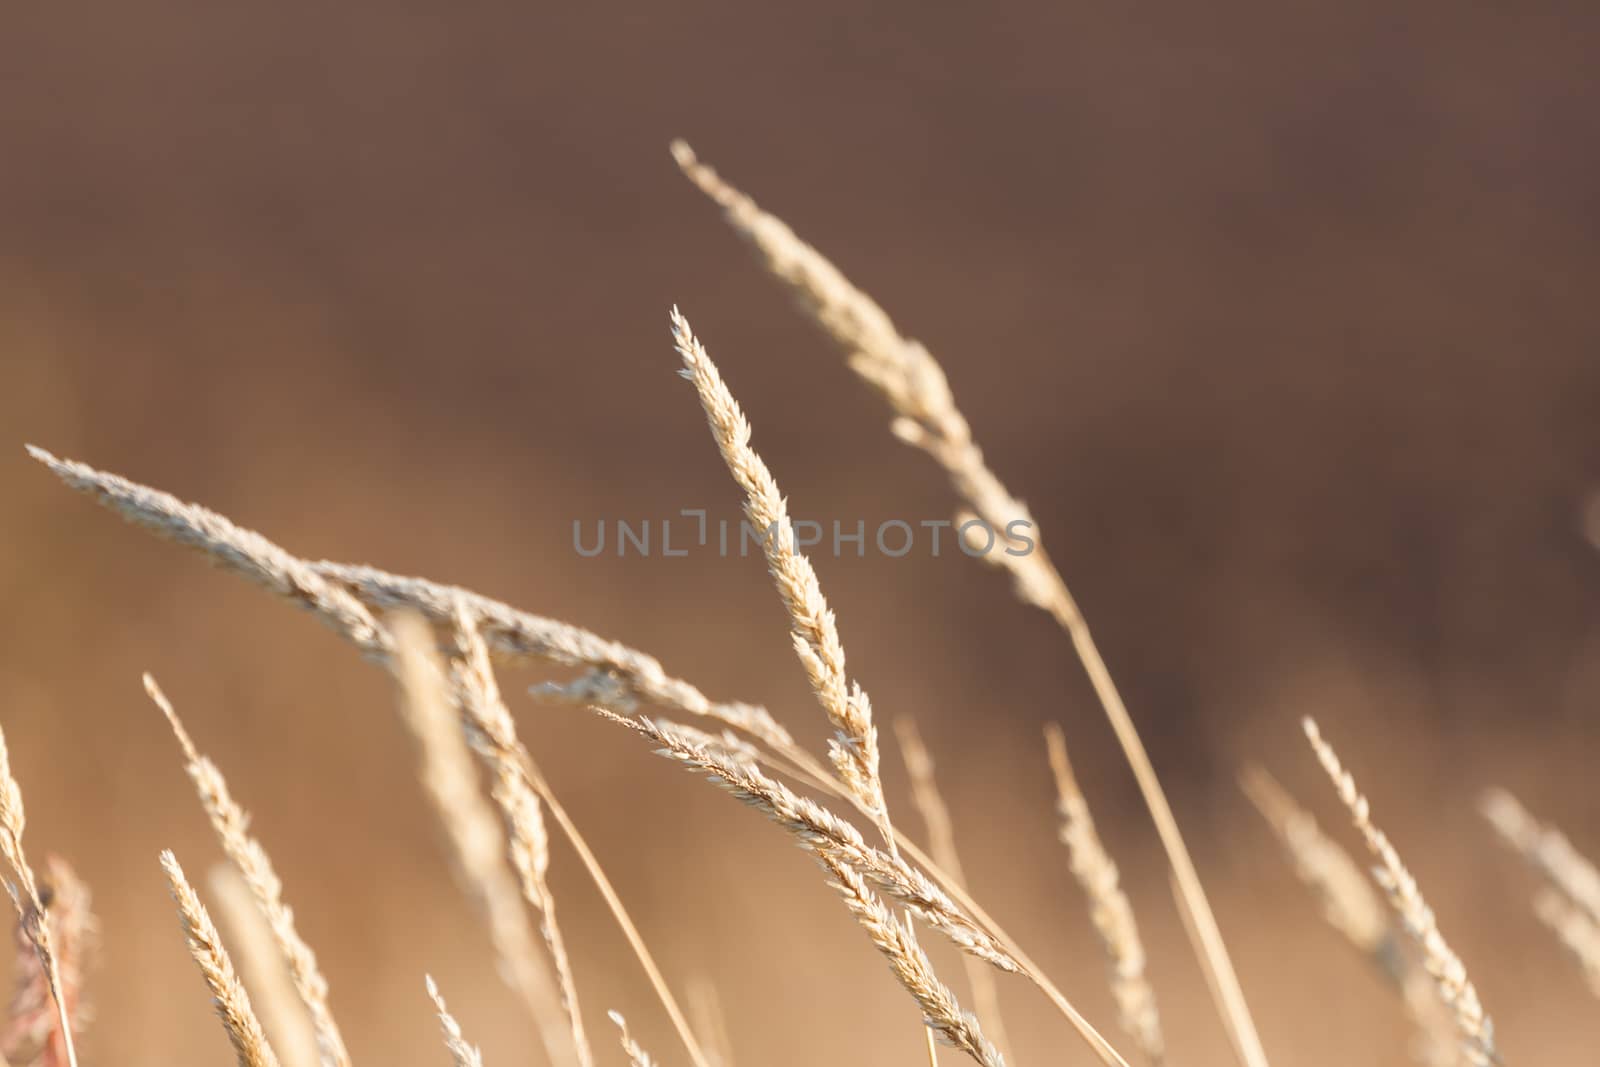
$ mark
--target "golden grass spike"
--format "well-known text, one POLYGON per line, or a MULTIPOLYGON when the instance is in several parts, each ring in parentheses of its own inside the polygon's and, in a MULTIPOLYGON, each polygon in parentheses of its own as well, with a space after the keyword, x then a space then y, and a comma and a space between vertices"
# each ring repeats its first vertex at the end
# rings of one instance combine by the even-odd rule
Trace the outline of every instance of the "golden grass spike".
POLYGON ((449 1010, 432 977, 425 976, 426 991, 433 1002, 443 1032, 445 1044, 455 1067, 483 1067, 483 1059, 480 1051, 466 1041, 460 1026, 449 1010))
POLYGON ((1006 972, 1022 974, 1045 994, 1104 1064, 1127 1067, 1127 1062, 1031 962, 988 930, 992 923, 979 921, 962 910, 943 890, 897 855, 867 845, 860 831, 852 824, 762 773, 759 768, 746 762, 728 760, 718 749, 706 748, 649 719, 630 719, 596 708, 601 716, 660 745, 658 753, 688 768, 708 773, 712 780, 789 832, 799 845, 815 853, 822 861, 841 864, 861 873, 877 887, 949 939, 957 948, 1006 972))
POLYGON ((715 441, 732 476, 746 493, 745 513, 760 533, 768 568, 789 615, 792 642, 813 690, 837 734, 829 742, 829 755, 835 771, 874 818, 892 853, 898 849, 879 770, 880 754, 870 701, 860 684, 849 682, 845 670, 845 656, 834 618, 809 559, 797 548, 786 502, 759 454, 750 445, 750 425, 686 320, 674 306, 671 315, 675 346, 685 365, 684 374, 695 386, 715 441))
POLYGON ((17 912, 22 935, 36 955, 43 970, 56 1011, 57 1027, 68 1067, 77 1067, 76 1052, 60 961, 53 943, 53 932, 47 917, 37 878, 25 855, 22 841, 26 818, 21 788, 12 773, 4 733, 0 729, 0 854, 11 869, 16 881, 5 879, 6 888, 17 912))
POLYGON ((965 952, 1009 973, 1022 973, 1021 966, 1007 951, 928 879, 900 858, 867 844, 859 829, 831 811, 798 794, 749 763, 728 760, 719 750, 705 747, 647 719, 627 719, 601 711, 603 716, 660 745, 658 752, 688 768, 708 773, 713 781, 790 833, 801 847, 861 871, 900 904, 906 905, 965 952))
POLYGON ((1458 1041, 1453 1016, 1440 1001, 1432 980, 1405 945, 1386 904, 1364 870, 1342 846, 1321 830, 1313 816, 1299 805, 1267 771, 1252 766, 1241 777, 1241 785, 1284 848, 1300 881, 1309 888, 1328 924, 1341 934, 1378 972, 1395 991, 1415 1033, 1419 1061, 1430 1064, 1447 1064, 1453 1062, 1458 1041))
POLYGON ((608 1012, 608 1016, 618 1029, 620 1043, 631 1067, 655 1067, 655 1062, 643 1048, 631 1036, 624 1016, 615 1010, 608 1012))
MULTIPOLYGON (((908 716, 896 717, 893 724, 911 785, 913 801, 921 815, 927 831, 930 851, 940 867, 964 886, 967 882, 956 845, 953 820, 937 784, 933 759, 922 739, 914 719, 908 716)), ((973 957, 963 954, 962 963, 972 996, 974 1013, 1004 1057, 1015 1065, 1001 1014, 998 987, 991 972, 973 957)))
POLYGON ((1047 751, 1058 793, 1058 812, 1061 818, 1060 838, 1069 850, 1071 871, 1090 901, 1090 917, 1111 965, 1111 988, 1118 1007, 1121 1026, 1152 1065, 1164 1062, 1166 1050, 1154 991, 1146 974, 1146 955, 1131 904, 1120 884, 1120 873, 1098 835, 1086 801, 1072 771, 1061 727, 1051 724, 1045 728, 1047 751))
POLYGON ((278 1067, 278 1061, 254 1012, 248 995, 237 975, 219 934, 172 852, 163 851, 161 859, 182 923, 191 954, 212 994, 214 1005, 232 1044, 241 1067, 278 1067))
POLYGON ((887 838, 892 841, 880 774, 877 732, 867 694, 846 677, 844 651, 833 616, 809 558, 797 548, 786 501, 762 459, 750 445, 751 430, 748 421, 685 318, 674 307, 671 316, 674 344, 684 364, 685 375, 695 386, 714 439, 731 475, 746 493, 745 515, 760 534, 768 568, 789 616, 792 641, 818 700, 837 733, 830 743, 830 756, 837 772, 876 817, 887 838))
POLYGON ((1499 1062, 1492 1021, 1485 1011, 1463 963, 1447 943, 1438 928, 1436 918, 1389 838, 1371 822, 1369 804, 1331 746, 1323 739, 1313 719, 1303 719, 1303 728, 1320 763, 1328 774, 1368 848, 1379 864, 1373 875, 1421 953, 1425 967, 1434 980, 1441 998, 1452 1011, 1465 1056, 1477 1067, 1499 1062))
POLYGON ((432 628, 417 615, 403 610, 384 619, 395 640, 394 672, 399 685, 401 712, 419 751, 423 787, 444 829, 458 881, 485 919, 500 965, 498 969, 528 1009, 551 1064, 564 1064, 580 1057, 572 1024, 563 1003, 561 984, 537 943, 524 904, 522 888, 507 859, 507 829, 481 794, 461 718, 446 686, 446 671, 435 652, 432 628))
POLYGON ((85 493, 150 531, 203 551, 220 564, 308 610, 357 645, 366 654, 382 657, 390 651, 389 637, 364 605, 339 585, 322 577, 307 563, 264 538, 199 505, 186 503, 171 495, 71 460, 62 460, 30 444, 27 451, 70 487, 85 493))
POLYGON ((329 987, 317 963, 315 953, 298 933, 291 910, 284 900, 281 882, 262 844, 248 833, 249 816, 233 798, 219 769, 197 750, 172 705, 148 673, 144 677, 146 692, 166 717, 184 753, 186 768, 200 801, 223 848, 248 885, 289 968, 296 988, 312 1019, 323 1067, 349 1067, 350 1059, 329 1002, 329 987))
POLYGON ((954 995, 939 979, 917 942, 908 920, 896 917, 871 890, 862 876, 850 866, 819 852, 819 858, 835 879, 834 885, 873 943, 888 961, 896 978, 922 1009, 925 1025, 936 1032, 942 1040, 986 1067, 1004 1067, 1003 1057, 984 1036, 976 1018, 962 1010, 954 995))
POLYGON ((1018 599, 1048 612, 1069 637, 1133 772, 1173 870, 1179 905, 1186 911, 1217 1007, 1245 1067, 1267 1067, 1267 1058, 1216 920, 1159 779, 1081 611, 1048 555, 1026 506, 1013 496, 987 464, 952 396, 943 370, 922 344, 902 337, 886 313, 814 248, 699 161, 688 145, 679 140, 671 146, 675 158, 690 180, 722 207, 729 224, 757 250, 768 270, 788 287, 802 307, 844 349, 850 367, 885 398, 895 414, 891 426, 899 438, 925 452, 945 470, 959 499, 1013 551, 986 552, 983 558, 1008 572, 1018 599), (1014 523, 1022 523, 1031 536, 1015 536, 1014 523))
POLYGON ((1365 873, 1346 850, 1321 830, 1313 816, 1299 805, 1267 771, 1252 766, 1241 776, 1241 787, 1275 834, 1291 861, 1297 876, 1313 893, 1328 924, 1341 933, 1360 952, 1378 962, 1397 979, 1398 950, 1393 941, 1393 929, 1384 903, 1365 873))

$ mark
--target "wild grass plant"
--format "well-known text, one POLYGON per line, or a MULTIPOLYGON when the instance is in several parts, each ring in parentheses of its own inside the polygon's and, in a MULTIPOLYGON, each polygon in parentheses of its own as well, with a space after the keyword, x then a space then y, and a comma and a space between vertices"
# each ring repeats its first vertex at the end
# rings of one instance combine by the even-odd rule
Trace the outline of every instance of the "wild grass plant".
MULTIPOLYGON (((699 1067, 762 1063, 761 1048, 734 1049, 717 1021, 715 990, 677 987, 659 968, 621 898, 525 745, 495 666, 534 660, 577 672, 569 681, 535 687, 535 699, 579 705, 736 798, 817 860, 820 875, 922 1016, 922 1034, 907 1034, 906 1062, 961 1055, 991 1067, 1015 1062, 1001 997, 1042 996, 1077 1042, 1053 1059, 1115 1065, 1195 1062, 1165 1035, 1136 915, 1055 727, 1046 734, 1064 854, 1083 899, 1064 903, 1062 921, 1088 922, 1100 938, 1117 1017, 1097 1024, 970 894, 958 847, 964 818, 941 795, 931 754, 904 708, 888 712, 912 788, 906 804, 884 787, 882 720, 865 687, 847 668, 844 635, 815 567, 793 535, 786 496, 754 445, 751 423, 686 316, 671 310, 671 345, 754 527, 779 532, 761 543, 799 666, 832 733, 822 753, 800 745, 777 714, 748 703, 712 699, 645 652, 462 588, 356 564, 306 559, 200 505, 30 445, 30 454, 66 485, 309 612, 394 679, 399 723, 413 743, 419 787, 437 817, 453 875, 488 931, 496 969, 540 1037, 526 1058, 558 1067, 687 1063, 699 1067), (630 944, 677 1036, 677 1048, 645 1049, 630 1032, 619 1005, 585 1005, 579 992, 583 959, 568 949, 550 880, 553 834, 569 845, 630 944), (960 971, 942 974, 922 946, 937 937, 959 951, 960 971)), ((337 996, 295 923, 290 896, 220 768, 203 754, 160 687, 147 675, 145 686, 175 735, 182 764, 231 866, 207 883, 219 927, 174 854, 160 856, 187 945, 239 1063, 261 1067, 347 1067, 354 1061, 337 1022, 337 996)), ((1327 922, 1382 976, 1418 1037, 1406 1054, 1432 1065, 1504 1062, 1490 1015, 1434 912, 1332 746, 1308 719, 1305 733, 1373 866, 1370 873, 1264 770, 1246 770, 1242 783, 1327 922)), ((948 477, 958 516, 1004 532, 1031 514, 988 465, 937 361, 817 251, 677 143, 676 161, 888 407, 894 436, 927 454, 948 477)), ((984 553, 1026 605, 1048 612, 1081 663, 1137 781, 1216 1013, 1242 1067, 1294 1062, 1294 1049, 1266 1049, 1174 812, 1082 613, 1041 539, 1027 553, 984 553)), ((38 874, 23 849, 24 800, 0 733, 0 843, 24 952, 3 1053, 10 1064, 73 1065, 93 922, 86 891, 58 861, 38 874)), ((1575 845, 1497 790, 1483 804, 1491 828, 1537 877, 1536 910, 1577 965, 1571 975, 1600 994, 1600 876, 1575 845)), ((432 977, 416 975, 418 1000, 437 1014, 443 1039, 435 1061, 478 1066, 485 1061, 432 977)))

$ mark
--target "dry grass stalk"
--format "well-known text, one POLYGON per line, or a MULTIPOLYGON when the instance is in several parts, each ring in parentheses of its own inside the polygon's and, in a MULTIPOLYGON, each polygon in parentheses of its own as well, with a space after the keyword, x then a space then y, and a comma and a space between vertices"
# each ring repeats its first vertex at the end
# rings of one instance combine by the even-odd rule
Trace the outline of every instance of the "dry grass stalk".
POLYGON ((888 961, 896 978, 922 1009, 925 1023, 942 1041, 963 1052, 986 1067, 1003 1067, 1003 1057, 984 1036, 976 1018, 962 1010, 952 992, 940 981, 917 942, 909 920, 896 917, 870 889, 865 880, 855 869, 820 852, 819 858, 831 873, 846 904, 875 945, 888 961))
POLYGON ((286 960, 247 883, 237 869, 229 864, 216 864, 208 871, 207 882, 223 927, 234 947, 232 955, 270 1042, 284 1067, 316 1067, 320 1060, 315 1028, 294 984, 286 960))
POLYGON ((523 770, 532 761, 516 734, 514 722, 502 699, 489 662, 488 650, 464 607, 457 615, 457 635, 461 657, 451 674, 462 708, 472 726, 479 751, 492 774, 491 794, 501 811, 510 839, 511 860, 525 900, 540 918, 540 930, 556 972, 561 1002, 569 1023, 573 1050, 581 1067, 592 1067, 593 1056, 586 1034, 570 960, 555 912, 555 898, 548 885, 549 841, 540 801, 523 770))
MULTIPOLYGON (((39 889, 43 903, 67 1015, 74 1029, 73 1038, 81 1035, 89 1014, 84 1005, 85 974, 99 937, 88 888, 62 858, 49 854, 39 889)), ((41 959, 31 943, 24 923, 16 927, 15 988, 9 1007, 9 1022, 0 1041, 0 1063, 15 1064, 19 1067, 64 1067, 68 1062, 66 1038, 61 1031, 61 1014, 51 993, 50 978, 41 959)))
POLYGON ((887 838, 892 840, 879 770, 878 738, 868 695, 845 675, 845 656, 835 621, 809 558, 796 547, 787 504, 766 465, 750 445, 751 426, 685 318, 674 308, 672 312, 673 339, 684 364, 684 374, 695 386, 714 439, 730 472, 746 494, 745 513, 755 528, 763 532, 762 544, 769 570, 788 613, 793 644, 816 696, 837 734, 830 741, 830 758, 838 774, 875 815, 887 838))
POLYGON ((1040 542, 1027 509, 988 467, 938 363, 920 343, 902 337, 886 313, 814 248, 699 161, 687 144, 677 141, 671 150, 686 175, 722 208, 730 225, 758 251, 769 271, 785 284, 801 305, 844 351, 852 369, 882 395, 895 413, 893 432, 934 459, 947 473, 958 496, 976 517, 986 522, 1009 551, 988 551, 984 558, 1008 571, 1018 598, 1049 613, 1067 633, 1133 771, 1166 852, 1179 890, 1178 900, 1195 932, 1202 965, 1231 1039, 1247 1067, 1266 1067, 1267 1059, 1216 921, 1166 796, 1135 727, 1074 598, 1040 542), (1025 542, 1007 534, 1013 522, 1027 522, 1034 535, 1025 542))
MULTIPOLYGON (((486 920, 502 976, 525 1002, 552 1064, 564 1064, 580 1058, 572 1023, 563 1004, 562 987, 535 941, 524 905, 522 886, 507 862, 507 831, 482 795, 460 718, 445 684, 446 672, 435 652, 432 629, 415 613, 397 611, 384 620, 395 640, 394 672, 399 685, 402 717, 416 742, 422 765, 419 773, 426 793, 444 829, 457 879, 486 920)), ((543 848, 543 828, 534 799, 534 816, 522 820, 526 832, 536 832, 543 848)))
POLYGON ((214 1005, 232 1044, 241 1067, 277 1067, 278 1061, 254 1012, 248 995, 237 975, 219 934, 172 852, 164 851, 160 858, 181 918, 191 954, 212 994, 214 1005))
POLYGON ((329 1003, 329 988, 311 948, 298 933, 291 910, 283 898, 282 885, 262 844, 248 833, 248 815, 232 798, 220 769, 197 750, 172 705, 148 673, 143 678, 148 695, 166 717, 184 753, 186 770, 223 849, 247 883, 289 968, 296 990, 310 1015, 317 1038, 319 1056, 324 1067, 349 1067, 350 1059, 329 1003))
MULTIPOLYGON (((953 820, 935 779, 934 762, 912 718, 903 715, 894 720, 894 727, 911 784, 913 800, 925 824, 931 853, 941 868, 963 886, 967 881, 955 841, 953 820)), ((973 957, 963 954, 961 960, 972 996, 974 1013, 1004 1057, 1014 1062, 1000 1010, 998 987, 991 972, 973 957)))
POLYGON ((40 963, 57 1017, 57 1030, 68 1067, 77 1067, 76 1052, 60 958, 55 948, 52 928, 36 875, 26 858, 22 842, 26 818, 21 790, 11 770, 4 732, 0 729, 0 854, 9 866, 15 879, 5 879, 6 888, 19 917, 19 929, 40 963))
POLYGON ((1112 994, 1118 1006, 1120 1023, 1149 1062, 1157 1065, 1165 1059, 1165 1044, 1153 989, 1146 974, 1146 955, 1129 898, 1121 887, 1119 871, 1099 837, 1085 799, 1072 771, 1062 730, 1053 723, 1045 728, 1048 755, 1058 792, 1058 812, 1062 820, 1059 837, 1069 850, 1071 871, 1090 901, 1090 917, 1110 962, 1112 994))
POLYGON ((1464 1055, 1477 1066, 1499 1062, 1492 1025, 1464 965, 1440 933, 1434 913, 1424 899, 1417 884, 1387 836, 1370 821, 1370 805, 1329 744, 1322 737, 1314 721, 1307 717, 1303 724, 1306 736, 1352 817, 1355 826, 1379 864, 1373 874, 1421 955, 1424 965, 1436 985, 1440 997, 1452 1011, 1464 1055))
POLYGON ((655 1062, 643 1048, 631 1036, 624 1016, 616 1011, 609 1011, 608 1016, 618 1029, 620 1043, 631 1067, 655 1067, 655 1062))
POLYGON ((1600 997, 1600 925, 1586 911, 1556 891, 1547 889, 1536 895, 1534 905, 1536 914, 1548 926, 1581 969, 1588 988, 1596 997, 1600 997))
POLYGON ((1454 1018, 1440 1000, 1433 981, 1401 941, 1384 901, 1362 869, 1343 847, 1321 830, 1312 814, 1301 807, 1267 771, 1252 767, 1241 778, 1242 787, 1282 844, 1300 881, 1311 890, 1327 922, 1373 965, 1398 995, 1415 1033, 1415 1058, 1420 1062, 1437 1066, 1455 1062, 1457 1042, 1454 1018))
POLYGON ((1481 807, 1485 816, 1503 840, 1574 903, 1583 908, 1593 922, 1600 923, 1600 870, 1577 850, 1562 832, 1542 824, 1524 808, 1512 794, 1503 789, 1492 789, 1484 796, 1481 807))
POLYGON ((532 785, 578 856, 640 964, 686 1050, 694 1067, 711 1067, 706 1056, 659 968, 593 851, 537 767, 528 759, 525 764, 532 785))
POLYGON ((445 1045, 451 1056, 454 1067, 483 1067, 483 1059, 480 1051, 466 1041, 462 1029, 448 1009, 444 1000, 431 976, 425 976, 425 984, 428 995, 433 1002, 444 1036, 445 1045))

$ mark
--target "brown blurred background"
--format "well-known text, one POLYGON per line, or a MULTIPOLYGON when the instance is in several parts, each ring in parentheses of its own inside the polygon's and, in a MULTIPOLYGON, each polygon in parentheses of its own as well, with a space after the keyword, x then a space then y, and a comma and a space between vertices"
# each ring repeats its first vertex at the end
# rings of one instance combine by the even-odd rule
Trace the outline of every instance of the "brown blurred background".
MULTIPOLYGON (((1599 560, 1584 531, 1600 450, 1595 30, 1594 5, 1089 5, 204 4, 11 5, 0 50, 0 592, 0 711, 30 808, 29 849, 66 855, 95 889, 105 934, 89 1063, 220 1062, 228 1053, 182 945, 155 857, 166 846, 199 871, 219 856, 138 673, 153 670, 257 818, 360 1062, 443 1062, 421 987, 431 970, 492 1063, 529 1062, 527 1030, 493 975, 484 936, 450 883, 384 678, 309 619, 68 494, 22 453, 27 440, 204 502, 308 555, 362 560, 464 583, 643 647, 714 695, 764 701, 806 739, 824 735, 758 560, 576 558, 571 520, 659 518, 699 504, 732 516, 737 500, 667 343, 666 307, 682 304, 752 417, 759 447, 805 518, 945 518, 952 502, 937 472, 887 435, 885 414, 671 165, 666 143, 678 135, 829 254, 940 357, 994 465, 1030 503, 1092 622, 1178 806, 1277 1063, 1403 1062, 1405 1027, 1393 1002, 1318 917, 1233 781, 1241 764, 1264 761, 1334 827, 1343 823, 1294 726, 1312 712, 1347 756, 1471 967, 1513 1061, 1572 1059, 1598 1036, 1577 974, 1530 915, 1527 877, 1489 839, 1472 807, 1481 786, 1502 782, 1598 852, 1599 560)), ((821 559, 855 672, 884 716, 916 714, 935 749, 978 894, 1098 1023, 1115 1023, 1100 959, 1054 832, 1038 728, 1058 718, 1145 924, 1177 1062, 1223 1062, 1225 1047, 1166 895, 1160 856, 1127 771, 1062 637, 968 560, 821 559)), ((534 675, 505 676, 528 739, 601 854, 675 983, 715 982, 745 1064, 918 1064, 915 1013, 804 857, 758 818, 600 723, 519 696, 534 675)), ((557 850, 554 880, 596 1037, 614 1005, 667 1065, 682 1055, 569 852, 557 850)), ((1006 987, 1022 1063, 1086 1061, 1038 996, 1006 987)), ((888 756, 891 785, 910 825, 899 759, 888 756)))

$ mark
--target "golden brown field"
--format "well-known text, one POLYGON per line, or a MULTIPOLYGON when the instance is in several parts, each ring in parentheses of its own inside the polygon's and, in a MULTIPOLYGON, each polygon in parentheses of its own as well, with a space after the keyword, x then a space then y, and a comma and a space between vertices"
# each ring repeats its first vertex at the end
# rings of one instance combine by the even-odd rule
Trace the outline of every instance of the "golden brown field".
POLYGON ((452 1062, 596 1064, 1051 1063, 1579 1062, 1594 1040, 1600 910, 1596 644, 1594 267, 1592 14, 1333 7, 1195 14, 1024 8, 584 9, 201 8, 17 13, 0 98, 0 420, 13 444, 0 469, 0 585, 11 599, 0 654, 1 849, 19 913, 18 992, 1 1049, 11 1063, 68 1063, 62 1013, 82 1064, 218 1062, 312 1064, 452 1062), (867 542, 668 552, 658 523, 691 508, 736 527, 862 521, 867 542), (871 531, 971 515, 995 528, 1028 517, 1029 552, 886 551, 871 531), (618 551, 616 523, 657 525, 652 551, 618 551), (624 908, 660 975, 650 981, 612 907, 624 908), (120 523, 61 483, 85 491, 183 548, 120 523), (441 1034, 426 974, 460 1029, 441 1034))

